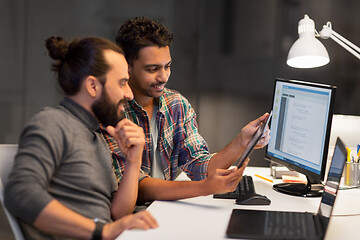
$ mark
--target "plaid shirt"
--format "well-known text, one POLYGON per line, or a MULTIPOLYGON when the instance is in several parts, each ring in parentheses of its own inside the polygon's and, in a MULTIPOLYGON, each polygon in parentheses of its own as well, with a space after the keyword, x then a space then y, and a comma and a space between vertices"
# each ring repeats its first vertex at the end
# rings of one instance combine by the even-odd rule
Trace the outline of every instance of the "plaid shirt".
MULTIPOLYGON (((213 154, 209 153, 207 144, 198 131, 195 112, 188 101, 182 95, 175 91, 165 88, 164 93, 158 100, 159 108, 157 115, 157 122, 159 131, 158 142, 158 150, 159 148, 163 172, 166 180, 175 180, 179 168, 187 174, 190 179, 195 180, 201 180, 207 177, 207 169, 208 163, 213 154)), ((146 143, 144 149, 141 170, 139 178, 141 180, 150 174, 151 166, 151 151, 152 147, 151 135, 149 125, 149 117, 142 107, 132 100, 125 107, 125 116, 143 128, 145 133, 146 143)), ((125 157, 120 151, 115 140, 108 134, 104 128, 101 128, 103 135, 112 152, 114 169, 119 181, 121 178, 125 168, 125 157)))

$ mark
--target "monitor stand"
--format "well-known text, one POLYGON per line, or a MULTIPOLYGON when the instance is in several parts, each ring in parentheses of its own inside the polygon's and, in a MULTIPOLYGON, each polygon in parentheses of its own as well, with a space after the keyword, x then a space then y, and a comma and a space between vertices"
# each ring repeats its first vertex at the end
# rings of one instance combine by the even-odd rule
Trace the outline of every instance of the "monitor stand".
POLYGON ((273 189, 282 193, 283 193, 296 196, 309 197, 321 197, 321 196, 323 192, 323 187, 321 183, 315 183, 311 184, 310 180, 307 176, 307 184, 301 183, 281 183, 273 185, 273 189))

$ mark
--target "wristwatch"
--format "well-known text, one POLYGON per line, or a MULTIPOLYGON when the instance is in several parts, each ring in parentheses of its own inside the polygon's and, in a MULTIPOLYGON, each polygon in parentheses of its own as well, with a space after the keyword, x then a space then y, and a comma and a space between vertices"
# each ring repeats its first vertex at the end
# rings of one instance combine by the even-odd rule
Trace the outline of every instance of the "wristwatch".
POLYGON ((100 240, 102 239, 102 235, 103 227, 106 223, 103 219, 95 218, 93 220, 96 225, 96 227, 93 233, 91 240, 100 240))

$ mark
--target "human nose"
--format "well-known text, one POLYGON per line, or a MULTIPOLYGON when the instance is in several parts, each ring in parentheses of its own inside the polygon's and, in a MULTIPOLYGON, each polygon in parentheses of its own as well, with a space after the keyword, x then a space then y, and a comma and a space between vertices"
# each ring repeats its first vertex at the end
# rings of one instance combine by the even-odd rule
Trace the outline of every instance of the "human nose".
POLYGON ((124 90, 125 90, 124 93, 125 99, 130 100, 132 100, 134 97, 133 93, 128 83, 127 83, 124 90))
POLYGON ((156 80, 160 82, 165 83, 168 81, 170 74, 170 69, 161 68, 158 72, 157 78, 156 80))

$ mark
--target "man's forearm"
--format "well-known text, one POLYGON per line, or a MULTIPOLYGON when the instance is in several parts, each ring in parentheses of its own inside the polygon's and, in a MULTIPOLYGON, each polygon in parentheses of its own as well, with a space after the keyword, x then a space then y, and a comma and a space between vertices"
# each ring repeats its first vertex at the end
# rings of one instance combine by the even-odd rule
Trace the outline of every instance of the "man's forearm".
MULTIPOLYGON (((261 123, 266 120, 270 113, 265 113, 260 117, 252 121, 245 126, 241 131, 226 147, 216 154, 211 158, 208 167, 208 175, 210 175, 217 169, 227 169, 239 158, 259 127, 261 123)), ((268 143, 269 137, 268 131, 266 136, 261 139, 268 139, 264 141, 259 141, 255 147, 255 149, 264 147, 268 143)))
POLYGON ((139 183, 139 187, 138 202, 144 202, 156 200, 176 200, 193 197, 207 195, 211 193, 204 187, 204 181, 168 181, 160 179, 146 177, 139 183))
POLYGON ((241 146, 240 142, 241 140, 239 136, 238 136, 232 140, 226 147, 212 157, 209 162, 208 167, 208 175, 210 175, 217 169, 228 169, 241 155, 244 149, 243 147, 238 147, 241 146))
POLYGON ((131 214, 133 211, 136 203, 138 191, 138 176, 140 165, 138 166, 129 162, 125 164, 126 166, 125 172, 121 180, 117 191, 111 204, 111 211, 113 219, 118 219, 128 214, 131 214))
POLYGON ((47 204, 37 217, 34 223, 34 226, 39 229, 50 234, 55 235, 66 236, 74 238, 83 239, 89 239, 91 238, 95 228, 95 223, 90 219, 78 214, 66 207, 57 200, 53 200, 47 204))
MULTIPOLYGON (((66 207, 56 200, 52 200, 40 213, 33 224, 36 228, 52 235, 56 235, 60 236, 69 237, 73 239, 91 239, 94 233, 96 227, 93 219, 87 218, 77 213, 66 207)), ((102 238, 104 240, 114 239, 121 234, 124 230, 136 228, 143 229, 155 228, 158 226, 156 220, 148 212, 145 211, 132 215, 128 215, 120 219, 110 223, 106 223, 103 227, 102 238)))

